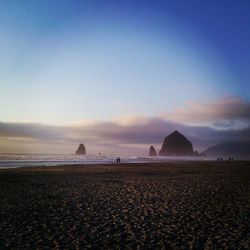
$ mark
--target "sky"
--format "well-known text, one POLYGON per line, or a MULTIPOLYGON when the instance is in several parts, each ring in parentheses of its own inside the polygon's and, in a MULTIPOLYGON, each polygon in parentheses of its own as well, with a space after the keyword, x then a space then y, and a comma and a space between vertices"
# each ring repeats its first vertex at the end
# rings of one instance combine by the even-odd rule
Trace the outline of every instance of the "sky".
POLYGON ((108 154, 147 154, 148 146, 152 144, 159 148, 166 135, 177 128, 193 141, 194 147, 201 151, 211 145, 230 140, 250 140, 249 132, 250 120, 250 75, 249 71, 250 59, 250 4, 249 0, 191 1, 177 0, 132 1, 76 0, 23 0, 2 0, 0 4, 0 153, 72 153, 78 143, 85 143, 88 152, 94 153, 101 152, 108 154))

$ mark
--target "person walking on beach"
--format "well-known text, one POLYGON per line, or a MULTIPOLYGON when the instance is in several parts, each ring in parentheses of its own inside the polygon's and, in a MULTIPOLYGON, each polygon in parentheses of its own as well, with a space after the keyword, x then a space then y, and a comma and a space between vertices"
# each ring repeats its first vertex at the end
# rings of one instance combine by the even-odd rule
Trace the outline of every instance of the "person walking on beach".
POLYGON ((118 157, 117 159, 116 157, 116 162, 117 164, 121 162, 120 157, 118 157))

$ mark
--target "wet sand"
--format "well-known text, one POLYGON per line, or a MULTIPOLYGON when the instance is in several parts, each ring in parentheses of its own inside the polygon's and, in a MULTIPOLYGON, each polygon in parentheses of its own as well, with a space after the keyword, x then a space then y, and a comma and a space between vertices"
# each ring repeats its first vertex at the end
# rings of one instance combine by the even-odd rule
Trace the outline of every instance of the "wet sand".
POLYGON ((29 168, 25 168, 13 170, 0 170, 0 249, 165 249, 249 249, 250 245, 250 162, 238 162, 185 162, 142 164, 135 164, 76 166, 29 168))

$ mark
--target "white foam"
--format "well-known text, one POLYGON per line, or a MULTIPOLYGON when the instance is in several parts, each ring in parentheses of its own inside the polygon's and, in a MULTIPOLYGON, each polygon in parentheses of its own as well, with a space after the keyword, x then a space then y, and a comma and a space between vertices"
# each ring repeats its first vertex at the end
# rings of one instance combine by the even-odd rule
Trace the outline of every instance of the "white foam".
MULTIPOLYGON (((0 169, 13 168, 27 167, 32 166, 45 166, 68 165, 91 164, 111 164, 116 163, 116 157, 111 156, 111 157, 103 155, 97 155, 89 154, 81 156, 82 155, 76 155, 70 154, 72 155, 56 154, 57 155, 49 154, 43 154, 39 155, 31 154, 0 154, 0 169)), ((204 158, 196 157, 140 157, 133 156, 129 157, 121 157, 121 163, 141 163, 158 162, 177 161, 204 160, 204 158)))

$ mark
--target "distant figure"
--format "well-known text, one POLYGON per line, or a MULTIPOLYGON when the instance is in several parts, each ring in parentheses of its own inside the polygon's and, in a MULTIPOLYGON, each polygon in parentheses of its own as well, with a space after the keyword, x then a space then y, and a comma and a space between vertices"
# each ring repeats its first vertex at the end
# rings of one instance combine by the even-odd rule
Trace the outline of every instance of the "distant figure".
POLYGON ((118 158, 117 156, 116 161, 117 164, 121 162, 121 160, 119 156, 118 158))
POLYGON ((218 161, 221 159, 218 157, 217 160, 218 161))

